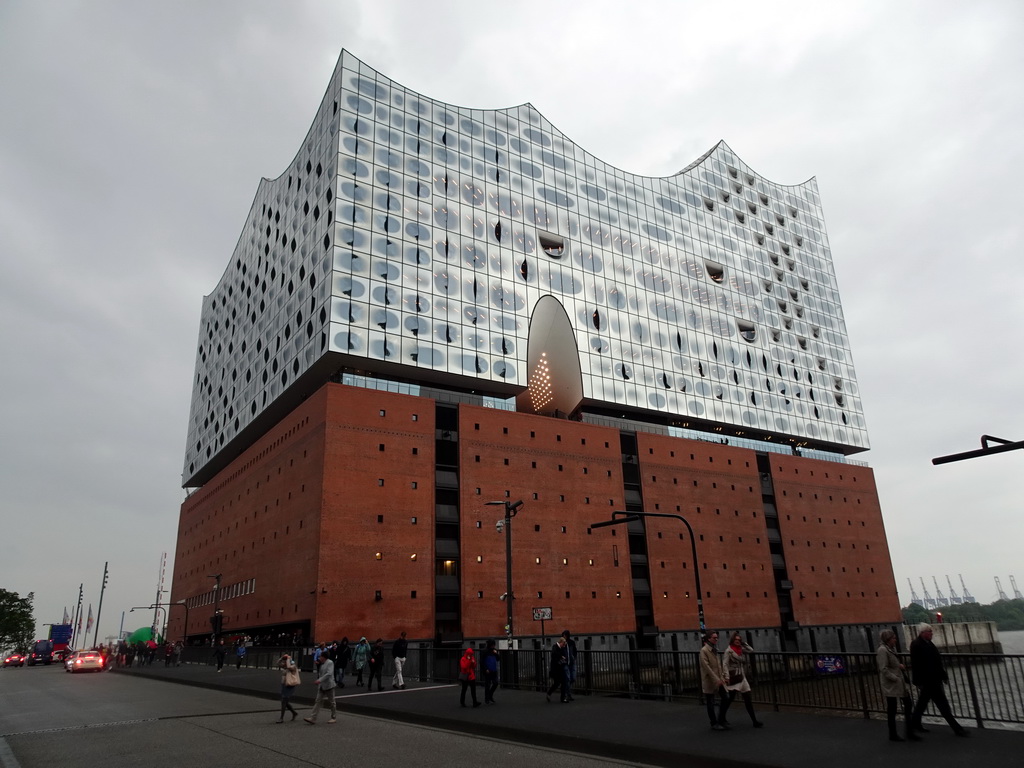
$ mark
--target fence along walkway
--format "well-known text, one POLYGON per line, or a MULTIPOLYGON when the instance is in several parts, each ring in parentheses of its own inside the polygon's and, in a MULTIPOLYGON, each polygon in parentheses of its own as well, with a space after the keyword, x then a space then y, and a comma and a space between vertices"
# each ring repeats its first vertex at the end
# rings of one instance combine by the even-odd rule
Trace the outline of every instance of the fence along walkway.
MULTIPOLYGON (((794 652, 756 652, 751 655, 750 679, 754 701, 778 710, 782 708, 828 710, 869 716, 886 714, 886 701, 881 692, 874 654, 856 653, 818 654, 794 652)), ((580 649, 574 691, 583 694, 676 700, 692 700, 701 696, 698 651, 600 651, 580 649)), ((985 723, 1024 725, 1024 655, 943 653, 943 662, 950 679, 945 690, 956 718, 983 728, 985 723)), ((548 688, 549 656, 547 650, 501 650, 501 685, 536 691, 548 688)), ((437 682, 454 682, 458 680, 460 647, 411 646, 403 672, 406 679, 437 682)), ((312 669, 312 648, 250 648, 246 663, 247 667, 273 668, 284 651, 292 655, 306 671, 312 669)), ((211 649, 189 647, 182 656, 186 663, 213 664, 211 649)), ((391 676, 391 658, 388 652, 385 676, 391 676)), ((900 655, 909 670, 909 655, 900 655)))

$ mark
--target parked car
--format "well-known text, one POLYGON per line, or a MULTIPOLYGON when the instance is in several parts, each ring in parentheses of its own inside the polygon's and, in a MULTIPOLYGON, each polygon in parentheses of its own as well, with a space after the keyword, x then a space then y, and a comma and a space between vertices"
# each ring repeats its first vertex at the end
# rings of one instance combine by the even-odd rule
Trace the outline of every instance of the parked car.
POLYGON ((25 657, 23 654, 15 653, 11 653, 4 658, 3 663, 3 668, 12 667, 20 667, 24 665, 25 661, 25 657))
POLYGON ((88 670, 103 671, 104 667, 104 661, 102 656, 99 651, 88 650, 90 651, 78 651, 71 655, 65 662, 65 670, 71 673, 88 670))

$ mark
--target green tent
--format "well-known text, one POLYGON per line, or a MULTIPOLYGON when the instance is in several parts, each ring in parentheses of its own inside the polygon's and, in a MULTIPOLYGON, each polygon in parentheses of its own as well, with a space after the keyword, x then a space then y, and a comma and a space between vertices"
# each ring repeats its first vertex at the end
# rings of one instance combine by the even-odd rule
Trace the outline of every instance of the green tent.
POLYGON ((146 642, 154 640, 159 644, 163 642, 163 638, 150 627, 143 627, 130 634, 126 640, 127 644, 134 644, 140 642, 146 642))

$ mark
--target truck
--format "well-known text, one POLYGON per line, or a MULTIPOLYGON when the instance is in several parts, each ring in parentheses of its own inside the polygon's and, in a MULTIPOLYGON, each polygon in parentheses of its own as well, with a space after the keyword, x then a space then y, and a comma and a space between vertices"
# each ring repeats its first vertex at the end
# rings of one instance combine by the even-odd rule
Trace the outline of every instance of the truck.
POLYGON ((53 645, 53 656, 55 660, 62 661, 71 650, 69 644, 72 636, 73 628, 69 622, 68 624, 56 624, 52 625, 49 635, 53 645))

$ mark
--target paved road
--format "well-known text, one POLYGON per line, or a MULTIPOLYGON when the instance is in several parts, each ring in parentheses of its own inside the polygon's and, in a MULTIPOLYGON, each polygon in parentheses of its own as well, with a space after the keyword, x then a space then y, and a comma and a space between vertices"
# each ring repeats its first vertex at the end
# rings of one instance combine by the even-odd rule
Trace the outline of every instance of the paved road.
POLYGON ((5 768, 127 768, 200 765, 215 768, 289 768, 331 766, 446 768, 456 762, 461 765, 486 765, 504 768, 563 766, 570 768, 607 768, 611 763, 600 758, 535 747, 358 714, 342 713, 336 725, 307 726, 301 719, 276 726, 278 708, 274 702, 258 696, 167 684, 158 680, 119 674, 65 674, 57 667, 0 671, 0 767, 5 768))
MULTIPOLYGON (((17 732, 6 741, 25 768, 46 764, 45 745, 59 739, 73 755, 76 743, 93 743, 125 751, 124 762, 84 762, 80 765, 120 766, 144 756, 147 765, 178 765, 197 755, 208 765, 259 767, 273 758, 275 765, 362 766, 408 764, 426 768, 479 759, 498 765, 516 763, 593 765, 585 760, 675 767, 854 768, 912 762, 935 768, 962 768, 964 764, 1017 765, 1024 750, 1024 732, 972 728, 972 738, 956 739, 945 725, 934 725, 922 744, 895 744, 887 741, 884 721, 763 710, 759 714, 766 728, 752 730, 740 705, 730 712, 733 731, 710 732, 702 708, 696 704, 581 696, 572 704, 547 703, 539 692, 500 689, 497 706, 459 708, 457 688, 415 681, 404 691, 371 692, 350 685, 340 692, 339 707, 344 714, 338 725, 273 724, 279 677, 275 671, 226 667, 222 674, 205 665, 157 666, 76 678, 53 670, 8 670, 0 673, 0 736, 8 733, 8 713, 19 713, 22 696, 39 704, 29 691, 9 695, 6 675, 55 674, 73 706, 76 725, 116 721, 116 709, 109 712, 88 703, 124 697, 138 717, 164 717, 126 727, 126 737, 116 737, 123 725, 109 728, 116 736, 92 739, 91 728, 79 728, 74 735, 17 732), (92 685, 97 684, 85 695, 74 685, 92 685), (167 706, 166 714, 152 714, 160 706, 167 706), (565 750, 573 758, 546 750, 565 750), (109 679, 112 693, 104 692, 109 679)), ((298 704, 308 704, 314 691, 306 673, 305 695, 297 694, 298 704)), ((25 726, 23 713, 15 721, 25 726)))

